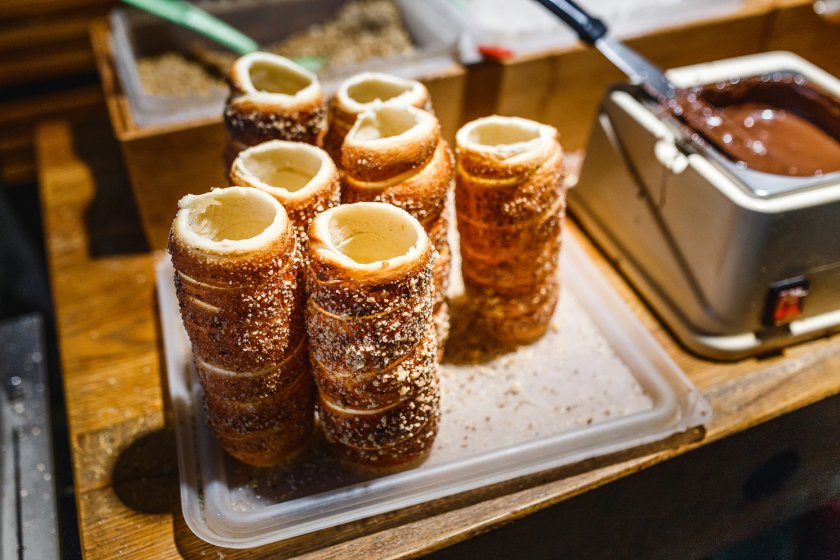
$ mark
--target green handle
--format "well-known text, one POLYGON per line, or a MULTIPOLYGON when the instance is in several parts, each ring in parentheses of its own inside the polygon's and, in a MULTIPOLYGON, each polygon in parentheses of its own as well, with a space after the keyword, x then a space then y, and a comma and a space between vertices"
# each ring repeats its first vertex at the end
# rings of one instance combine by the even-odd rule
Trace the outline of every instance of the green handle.
POLYGON ((182 27, 190 29, 224 46, 237 54, 242 55, 258 50, 259 46, 254 40, 235 29, 226 23, 203 10, 183 0, 121 0, 125 3, 150 13, 182 27))

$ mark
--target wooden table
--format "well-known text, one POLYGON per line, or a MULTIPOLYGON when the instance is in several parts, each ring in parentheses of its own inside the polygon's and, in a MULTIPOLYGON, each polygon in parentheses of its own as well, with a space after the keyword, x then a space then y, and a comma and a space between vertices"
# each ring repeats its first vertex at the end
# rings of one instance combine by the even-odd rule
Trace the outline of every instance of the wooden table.
POLYGON ((401 514, 388 515, 249 551, 218 549, 193 536, 179 512, 178 477, 168 405, 153 273, 154 254, 147 251, 117 148, 105 120, 95 120, 80 128, 58 120, 41 125, 36 137, 45 233, 57 323, 77 491, 78 511, 83 551, 87 559, 134 558, 223 557, 385 558, 415 556, 450 545, 703 446, 840 393, 840 336, 799 345, 776 357, 725 364, 700 360, 682 350, 609 266, 570 224, 570 233, 579 237, 615 288, 711 403, 715 412, 703 441, 587 470, 521 480, 494 491, 460 496, 401 514))

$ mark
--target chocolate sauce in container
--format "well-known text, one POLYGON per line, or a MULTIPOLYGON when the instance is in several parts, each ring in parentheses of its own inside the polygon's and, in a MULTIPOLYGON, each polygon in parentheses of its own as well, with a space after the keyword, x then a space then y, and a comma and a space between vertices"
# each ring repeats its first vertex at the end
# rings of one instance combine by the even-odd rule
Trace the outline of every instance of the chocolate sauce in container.
POLYGON ((808 83, 802 75, 790 75, 754 77, 683 89, 678 91, 675 99, 669 102, 667 109, 702 139, 740 167, 773 174, 800 177, 817 177, 840 170, 840 101, 808 83))

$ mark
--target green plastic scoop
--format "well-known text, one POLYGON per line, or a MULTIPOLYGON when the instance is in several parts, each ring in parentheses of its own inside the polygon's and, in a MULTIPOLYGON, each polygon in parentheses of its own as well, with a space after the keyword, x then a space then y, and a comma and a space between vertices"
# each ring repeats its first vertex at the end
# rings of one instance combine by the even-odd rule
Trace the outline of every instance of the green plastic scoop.
POLYGON ((236 53, 242 55, 258 50, 259 46, 255 41, 209 13, 183 0, 123 0, 123 2, 157 16, 177 25, 194 31, 214 41, 236 53))
MULTIPOLYGON (((121 0, 125 3, 152 14, 179 26, 192 30, 227 48, 237 54, 242 55, 259 50, 259 45, 252 39, 211 14, 183 0, 121 0)), ((318 71, 323 65, 325 61, 319 57, 303 57, 293 60, 297 63, 312 71, 318 71)))

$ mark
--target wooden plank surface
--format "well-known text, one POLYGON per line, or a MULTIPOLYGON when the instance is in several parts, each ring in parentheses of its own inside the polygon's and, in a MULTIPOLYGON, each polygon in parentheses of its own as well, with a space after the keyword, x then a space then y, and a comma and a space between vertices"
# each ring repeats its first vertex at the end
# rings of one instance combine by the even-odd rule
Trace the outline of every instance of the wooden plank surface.
MULTIPOLYGON (((581 560, 622 559, 694 560, 713 557, 728 546, 750 538, 770 528, 779 527, 804 514, 818 509, 840 494, 840 479, 837 475, 840 453, 840 396, 835 396, 660 464, 646 470, 565 501, 477 538, 454 545, 433 556, 434 560, 460 560, 464 558, 526 558, 530 560, 576 559, 581 560)), ((797 559, 826 558, 828 550, 818 555, 819 541, 803 536, 796 539, 797 559)), ((744 557, 731 553, 723 557, 744 557)))
POLYGON ((36 171, 34 147, 34 128, 38 121, 58 117, 81 123, 104 105, 102 92, 97 84, 79 86, 41 94, 0 101, 0 183, 7 186, 14 186, 24 184, 34 184, 36 177, 36 171))
MULTIPOLYGON (((117 147, 104 118, 75 127, 60 120, 41 125, 36 139, 44 223, 66 395, 83 548, 86 558, 202 558, 221 553, 227 558, 349 558, 353 557, 388 558, 415 556, 467 538, 665 460, 840 392, 840 336, 802 344, 777 357, 726 364, 704 361, 682 351, 633 293, 584 239, 580 238, 614 287, 709 400, 715 411, 704 441, 646 455, 589 470, 545 474, 500 486, 249 551, 214 548, 193 536, 180 513, 173 433, 169 424, 159 328, 156 312, 153 268, 154 256, 147 251, 117 147)), ((581 237, 571 222, 568 233, 581 237)))

